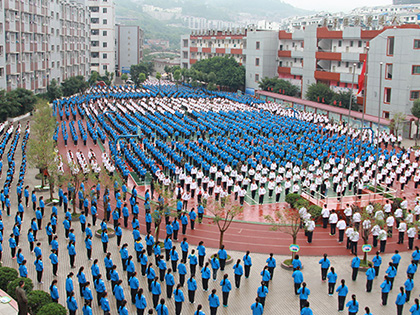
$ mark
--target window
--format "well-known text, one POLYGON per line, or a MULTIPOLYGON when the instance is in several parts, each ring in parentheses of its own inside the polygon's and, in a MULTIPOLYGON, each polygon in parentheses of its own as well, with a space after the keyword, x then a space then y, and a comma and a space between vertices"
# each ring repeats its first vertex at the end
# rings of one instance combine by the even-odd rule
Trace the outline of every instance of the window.
POLYGON ((259 82, 259 74, 255 74, 255 82, 259 82))
POLYGON ((107 8, 103 8, 103 13, 107 13, 107 8))
POLYGON ((350 41, 350 47, 353 47, 354 42, 352 41, 350 41))
POLYGON ((103 70, 107 71, 107 65, 103 65, 103 70))
POLYGON ((383 111, 383 116, 385 119, 389 119, 390 117, 390 113, 387 111, 383 111))
POLYGON ((386 64, 385 75, 385 79, 392 79, 393 71, 393 64, 386 64))
POLYGON ((345 67, 348 68, 349 66, 349 62, 346 62, 345 67))
POLYGON ((99 30, 97 29, 91 29, 91 35, 99 35, 99 30))
POLYGON ((415 75, 419 75, 420 73, 420 65, 413 65, 412 68, 412 74, 415 75))
POLYGON ((393 37, 388 37, 387 44, 387 54, 388 56, 392 56, 394 53, 394 42, 395 38, 393 37))
POLYGON ((358 42, 358 47, 361 48, 362 46, 362 42, 360 39, 358 42))
POLYGON ((91 23, 94 24, 98 24, 99 22, 99 18, 91 18, 91 23))
POLYGON ((107 25, 107 19, 103 19, 103 24, 106 25, 107 25))
POLYGON ((107 42, 103 42, 103 47, 106 48, 107 46, 107 42))
POLYGON ((255 65, 258 66, 259 66, 260 62, 260 60, 261 59, 257 58, 255 60, 255 65))
POLYGON ((420 49, 420 39, 415 39, 414 42, 414 49, 420 49))
POLYGON ((420 98, 420 91, 418 90, 414 90, 416 91, 410 91, 410 100, 416 100, 420 98))
POLYGON ((338 47, 341 47, 342 45, 342 41, 340 39, 338 42, 338 47))
POLYGON ((90 7, 90 11, 93 12, 99 12, 99 7, 97 6, 93 7, 90 7))
POLYGON ((103 59, 107 59, 107 53, 104 53, 103 55, 103 59))
POLYGON ((259 50, 260 48, 260 43, 258 40, 256 43, 256 49, 259 50))
POLYGON ((391 101, 391 88, 385 88, 384 102, 386 103, 390 103, 391 101))
POLYGON ((103 31, 103 36, 107 36, 107 31, 103 31))

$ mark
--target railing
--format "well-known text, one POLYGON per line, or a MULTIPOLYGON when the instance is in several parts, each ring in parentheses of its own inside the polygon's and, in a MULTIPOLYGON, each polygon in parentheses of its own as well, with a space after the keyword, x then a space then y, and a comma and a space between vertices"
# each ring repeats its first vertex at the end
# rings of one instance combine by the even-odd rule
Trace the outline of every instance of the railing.
POLYGON ((387 199, 392 199, 396 197, 396 190, 381 184, 377 186, 377 190, 375 193, 375 184, 369 183, 364 185, 364 189, 365 193, 359 194, 355 194, 340 196, 335 195, 331 196, 322 194, 318 191, 312 192, 307 188, 302 188, 301 193, 302 197, 314 204, 322 207, 326 204, 330 208, 337 209, 337 210, 345 208, 346 204, 350 204, 357 203, 360 207, 364 207, 371 203, 377 203, 384 204, 387 199))

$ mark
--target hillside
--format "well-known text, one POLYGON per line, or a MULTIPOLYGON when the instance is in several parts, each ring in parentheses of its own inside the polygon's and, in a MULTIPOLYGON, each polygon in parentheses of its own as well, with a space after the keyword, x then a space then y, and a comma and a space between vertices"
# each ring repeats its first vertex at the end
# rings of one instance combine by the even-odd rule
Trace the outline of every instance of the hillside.
POLYGON ((246 15, 255 20, 260 20, 267 19, 273 21, 289 16, 309 14, 313 12, 297 8, 278 0, 262 0, 258 1, 248 0, 208 0, 207 2, 194 0, 118 0, 116 3, 116 17, 117 23, 132 25, 139 25, 145 32, 145 38, 159 38, 169 40, 172 48, 178 48, 180 39, 180 35, 190 32, 183 24, 183 20, 160 21, 147 14, 142 12, 142 5, 147 4, 166 9, 170 8, 181 7, 183 16, 184 15, 206 18, 210 20, 238 21, 239 15, 246 15))

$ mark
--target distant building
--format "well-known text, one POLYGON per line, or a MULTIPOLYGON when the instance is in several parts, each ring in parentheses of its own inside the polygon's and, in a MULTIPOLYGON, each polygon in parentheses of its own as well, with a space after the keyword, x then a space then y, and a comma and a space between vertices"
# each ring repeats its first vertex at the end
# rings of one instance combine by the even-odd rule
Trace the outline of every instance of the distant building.
POLYGON ((420 0, 393 0, 393 5, 397 5, 412 4, 420 4, 420 0))
POLYGON ((158 58, 152 60, 154 70, 154 74, 156 74, 158 72, 162 74, 162 76, 165 72, 165 67, 167 66, 171 67, 180 65, 180 59, 178 58, 172 58, 174 59, 168 58, 158 58))
POLYGON ((144 34, 143 30, 138 26, 116 25, 116 69, 118 76, 122 73, 129 73, 131 65, 135 65, 140 63, 143 58, 144 34))
POLYGON ((115 11, 114 0, 101 1, 93 0, 89 0, 88 3, 91 16, 90 18, 91 32, 91 71, 96 71, 102 75, 104 75, 106 71, 111 72, 115 71, 116 48, 115 45, 115 11))
POLYGON ((2 0, 0 4, 0 89, 11 90, 19 87, 31 90, 36 93, 44 93, 49 83, 53 78, 59 83, 72 76, 81 75, 87 77, 89 73, 89 12, 85 0, 76 0, 63 2, 42 0, 27 1, 2 0))
POLYGON ((265 77, 271 78, 276 76, 276 67, 277 65, 276 58, 278 50, 278 31, 268 31, 250 30, 247 31, 246 42, 246 46, 244 50, 246 74, 246 88, 259 89, 258 82, 265 77))
POLYGON ((144 47, 147 48, 157 48, 155 47, 162 49, 169 49, 169 42, 168 40, 158 39, 145 39, 144 42, 144 47))
POLYGON ((181 68, 189 68, 198 61, 217 56, 223 57, 227 55, 234 58, 240 64, 245 64, 245 59, 244 50, 246 46, 247 29, 233 29, 235 30, 219 31, 214 30, 200 31, 194 31, 189 35, 181 36, 181 68))

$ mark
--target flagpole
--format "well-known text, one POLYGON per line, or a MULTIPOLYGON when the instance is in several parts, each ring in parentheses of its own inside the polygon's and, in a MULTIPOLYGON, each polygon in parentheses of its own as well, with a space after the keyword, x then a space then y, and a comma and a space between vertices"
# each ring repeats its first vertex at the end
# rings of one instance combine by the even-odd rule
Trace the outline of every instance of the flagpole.
MULTIPOLYGON (((362 149, 363 135, 365 120, 365 112, 367 95, 366 86, 367 88, 368 74, 368 64, 369 46, 367 46, 366 49, 365 69, 364 82, 364 96, 362 114, 362 121, 360 137, 359 154, 360 155, 359 160, 359 170, 356 184, 358 185, 359 180, 361 175, 360 172, 362 160, 362 149)), ((361 199, 361 196, 358 197, 361 199)))
POLYGON ((381 115, 382 95, 382 78, 383 62, 380 62, 380 70, 379 87, 378 114, 378 120, 377 139, 377 143, 376 148, 377 146, 376 159, 375 179, 375 195, 377 191, 378 181, 377 183, 378 168, 378 164, 380 145, 380 141, 379 143, 380 137, 380 119, 381 115))

